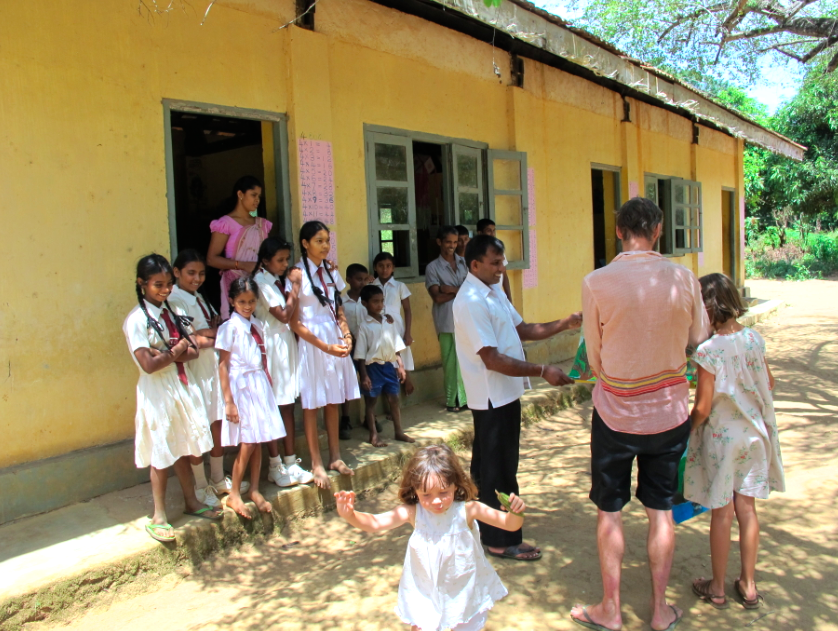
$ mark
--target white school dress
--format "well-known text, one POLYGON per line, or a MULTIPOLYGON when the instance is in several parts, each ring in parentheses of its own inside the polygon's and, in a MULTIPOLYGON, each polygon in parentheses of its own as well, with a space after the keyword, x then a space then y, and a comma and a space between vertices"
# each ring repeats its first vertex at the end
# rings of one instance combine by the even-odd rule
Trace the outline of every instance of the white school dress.
POLYGON ((710 417, 692 433, 689 441, 684 477, 684 497, 711 509, 721 508, 732 502, 734 492, 745 496, 767 499, 770 491, 785 491, 784 473, 777 426, 765 359, 765 342, 758 332, 746 327, 735 333, 724 335, 716 334, 699 346, 693 358, 697 364, 715 376, 715 388, 710 417))
MULTIPOLYGON (((385 306, 384 313, 393 317, 397 329, 403 338, 406 330, 402 313, 402 301, 412 295, 406 284, 396 280, 393 276, 384 284, 381 283, 380 279, 376 278, 372 284, 381 287, 384 293, 384 298, 385 306)), ((405 371, 414 371, 414 362, 410 345, 406 347, 400 354, 405 371)))
POLYGON ((263 326, 265 333, 269 372, 271 376, 273 391, 278 405, 289 405, 294 403, 300 392, 298 362, 298 348, 296 339, 288 324, 283 323, 270 314, 270 309, 276 307, 285 308, 286 302, 283 292, 285 288, 283 281, 263 269, 254 278, 259 288, 259 300, 256 311, 256 317, 263 326))
POLYGON ((262 351, 253 334, 252 327, 256 329, 263 342, 265 336, 258 321, 254 318, 247 320, 234 311, 229 320, 220 326, 217 334, 215 348, 230 352, 229 378, 231 393, 239 415, 239 423, 233 423, 223 418, 221 435, 222 446, 235 446, 241 443, 263 443, 284 437, 286 433, 276 402, 263 359, 262 351))
MULTIPOLYGON (((134 353, 138 348, 151 348, 163 352, 169 350, 163 338, 149 322, 141 307, 137 304, 123 322, 123 330, 133 360, 139 371, 139 378, 136 391, 137 407, 135 418, 135 462, 138 469, 151 466, 160 470, 171 466, 180 458, 186 456, 199 456, 210 450, 213 446, 209 423, 201 396, 201 391, 191 372, 186 370, 187 385, 182 382, 175 363, 151 374, 144 372, 134 353)), ((168 340, 168 330, 162 316, 162 309, 144 300, 147 313, 161 325, 163 333, 168 340)))
MULTIPOLYGON (((214 348, 204 348, 200 350, 198 359, 188 362, 187 366, 194 375, 200 388, 210 423, 221 420, 224 414, 223 396, 218 378, 218 363, 217 354, 214 348)), ((212 316, 213 312, 208 303, 198 294, 193 294, 180 288, 175 285, 169 298, 169 304, 176 313, 192 318, 190 333, 210 327, 209 320, 212 316)))
POLYGON ((467 629, 467 623, 487 612, 508 593, 496 572, 486 558, 480 540, 478 524, 475 520, 469 529, 465 502, 455 501, 445 513, 438 514, 425 510, 420 504, 416 504, 415 527, 409 540, 400 583, 396 613, 404 623, 417 626, 423 631, 435 631, 454 628, 460 625, 467 629))
MULTIPOLYGON (((356 372, 350 356, 339 358, 324 352, 300 338, 298 343, 302 408, 307 409, 318 409, 328 404, 340 404, 347 400, 360 399, 360 391, 356 372)), ((346 286, 340 274, 335 271, 327 272, 322 265, 316 266, 308 259, 301 259, 296 266, 302 270, 302 280, 299 295, 299 319, 314 335, 328 344, 346 343, 339 328, 333 300, 335 289, 339 294, 346 286), (325 305, 321 304, 312 289, 312 283, 316 283, 330 301, 325 305)), ((290 282, 285 288, 290 291, 290 282)))

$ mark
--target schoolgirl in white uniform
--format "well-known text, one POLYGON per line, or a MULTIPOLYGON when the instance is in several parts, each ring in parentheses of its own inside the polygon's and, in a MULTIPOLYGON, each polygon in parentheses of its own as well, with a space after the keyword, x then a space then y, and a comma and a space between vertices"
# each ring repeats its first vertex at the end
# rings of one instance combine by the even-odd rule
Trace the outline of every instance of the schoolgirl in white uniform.
POLYGON ((167 302, 173 286, 172 267, 163 256, 154 254, 143 257, 137 264, 136 290, 138 301, 123 323, 123 331, 134 362, 138 369, 135 451, 135 463, 138 468, 149 467, 155 513, 145 528, 152 538, 162 542, 175 541, 174 528, 168 523, 165 500, 169 466, 173 466, 184 494, 185 514, 216 520, 221 518, 221 512, 206 506, 196 497, 189 456, 199 456, 213 447, 209 424, 201 397, 201 391, 190 372, 186 369, 185 362, 197 359, 198 351, 185 329, 182 321, 167 302))
POLYGON ((231 306, 231 318, 219 328, 215 344, 219 352, 219 377, 225 403, 225 418, 222 424, 222 446, 241 446, 233 468, 232 487, 226 505, 245 518, 250 518, 242 500, 241 482, 249 461, 251 478, 250 497, 260 511, 271 512, 271 504, 259 493, 259 480, 261 468, 261 445, 286 436, 272 388, 262 327, 254 316, 258 299, 258 288, 250 276, 234 279, 227 295, 231 306))
MULTIPOLYGON (((300 231, 301 259, 297 265, 303 272, 299 292, 299 305, 292 319, 291 328, 299 336, 299 354, 301 393, 306 436, 312 458, 312 472, 319 487, 328 489, 330 482, 320 454, 317 427, 317 411, 323 407, 330 452, 328 468, 345 475, 355 475, 341 458, 339 440, 339 407, 344 401, 361 398, 357 377, 350 355, 351 336, 341 304, 340 293, 345 287, 344 281, 336 271, 331 271, 324 263, 330 250, 330 240, 328 228, 322 222, 312 221, 304 224, 300 231)), ((290 291, 292 283, 286 282, 286 288, 290 291)))
POLYGON ((223 401, 218 380, 218 363, 214 345, 215 337, 220 318, 213 308, 198 292, 206 277, 206 268, 204 258, 197 250, 187 249, 179 252, 173 264, 173 270, 176 281, 169 299, 170 304, 177 314, 184 316, 191 323, 185 328, 196 341, 199 349, 199 357, 188 365, 201 391, 212 433, 213 447, 210 453, 211 471, 210 482, 206 478, 203 456, 190 458, 196 483, 196 495, 209 506, 219 506, 221 502, 217 499, 215 487, 219 487, 219 493, 227 492, 223 467, 223 450, 220 439, 221 421, 223 414, 223 401))
POLYGON ((256 316, 265 330, 269 372, 271 376, 273 391, 283 420, 286 433, 284 440, 285 457, 284 462, 279 454, 277 440, 267 444, 270 458, 268 478, 282 488, 312 482, 313 475, 301 467, 295 453, 295 430, 294 405, 300 390, 297 341, 288 324, 296 309, 302 275, 299 269, 293 268, 286 279, 292 247, 289 243, 270 237, 261 243, 254 275, 259 291, 259 300, 256 310, 256 316), (286 290, 286 281, 292 289, 286 290))

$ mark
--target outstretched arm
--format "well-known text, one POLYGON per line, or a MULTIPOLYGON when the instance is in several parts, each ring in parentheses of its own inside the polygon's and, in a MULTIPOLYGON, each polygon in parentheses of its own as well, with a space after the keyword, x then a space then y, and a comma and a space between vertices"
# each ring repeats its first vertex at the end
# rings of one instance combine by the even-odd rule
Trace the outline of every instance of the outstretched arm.
POLYGON ((523 322, 516 327, 521 341, 533 341, 546 339, 566 330, 580 327, 582 323, 582 313, 578 312, 572 314, 566 318, 547 323, 535 323, 531 324, 523 322))
MULTIPOLYGON (((505 512, 494 509, 478 501, 473 501, 466 504, 467 516, 470 524, 475 520, 488 524, 507 531, 515 531, 523 527, 524 520, 523 516, 515 515, 509 512, 505 512)), ((509 496, 510 504, 510 510, 516 513, 523 513, 526 507, 524 501, 514 493, 509 496)))
POLYGON ((341 491, 335 494, 337 505, 337 510, 340 516, 353 526, 366 532, 377 533, 396 528, 407 523, 414 524, 415 506, 401 505, 390 511, 376 515, 354 511, 355 493, 351 491, 341 491))

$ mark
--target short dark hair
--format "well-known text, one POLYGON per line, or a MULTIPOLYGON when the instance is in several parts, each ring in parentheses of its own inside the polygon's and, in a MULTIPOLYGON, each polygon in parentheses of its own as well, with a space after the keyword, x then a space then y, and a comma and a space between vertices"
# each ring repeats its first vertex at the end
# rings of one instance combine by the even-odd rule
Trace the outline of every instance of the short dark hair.
POLYGON ((346 272, 346 277, 349 278, 354 276, 358 274, 369 274, 368 269, 364 265, 356 263, 348 265, 346 272))
POLYGON ((496 226, 495 222, 489 218, 483 218, 478 221, 476 225, 477 232, 480 233, 486 228, 490 226, 496 226))
POLYGON ((451 225, 447 225, 440 227, 437 233, 437 239, 443 240, 446 235, 452 234, 456 236, 459 236, 458 230, 455 226, 451 225))
POLYGON ((363 302, 367 302, 376 295, 383 294, 383 290, 380 286, 371 284, 363 287, 360 292, 360 300, 363 302))
POLYGON ((663 222, 663 212, 653 201, 642 197, 634 197, 625 203, 616 213, 616 226, 623 234, 624 238, 632 237, 640 237, 651 240, 656 227, 663 222))
POLYGON ((740 294, 732 280, 724 274, 718 273, 713 273, 701 277, 699 280, 701 287, 703 301, 712 322, 721 324, 732 318, 738 318, 745 314, 747 310, 742 301, 740 294))
POLYGON ((505 250, 503 242, 496 238, 489 235, 477 235, 471 239, 466 247, 465 254, 466 264, 470 272, 472 262, 482 260, 488 254, 490 249, 494 249, 503 254, 505 250))
POLYGON ((462 225, 457 225, 456 228, 457 231, 459 236, 468 236, 469 234, 469 229, 462 225))

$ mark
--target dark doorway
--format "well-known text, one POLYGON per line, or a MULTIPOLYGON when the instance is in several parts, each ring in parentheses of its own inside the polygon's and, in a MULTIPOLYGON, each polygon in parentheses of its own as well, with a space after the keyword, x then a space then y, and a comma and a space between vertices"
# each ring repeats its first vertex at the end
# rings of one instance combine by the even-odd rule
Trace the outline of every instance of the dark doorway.
MULTIPOLYGON (((223 202, 230 197, 235 182, 243 175, 253 175, 265 184, 265 170, 263 152, 263 127, 270 129, 270 124, 254 120, 172 111, 171 116, 173 173, 174 177, 176 231, 177 251, 193 248, 206 255, 210 239, 210 222, 231 210, 223 207, 223 202)), ((201 290, 212 304, 219 308, 220 290, 218 270, 207 267, 207 278, 201 290)), ((276 191, 264 190, 258 215, 265 217, 266 199, 276 191)))
POLYGON ((419 275, 424 275, 427 264, 439 257, 439 249, 436 242, 437 230, 446 223, 443 160, 443 148, 441 144, 418 142, 413 141, 413 153, 416 217, 417 250, 419 275))
POLYGON ((722 217, 723 271, 736 283, 737 248, 736 229, 737 226, 736 207, 735 201, 736 197, 735 191, 722 189, 722 217))
POLYGON ((621 245, 615 234, 615 213, 620 204, 620 177, 619 170, 615 167, 602 166, 602 168, 592 168, 591 173, 592 198, 594 270, 605 266, 619 253, 621 245))
POLYGON ((594 270, 606 266, 606 249, 605 204, 603 180, 603 171, 598 169, 592 169, 591 173, 592 189, 593 219, 594 270))

